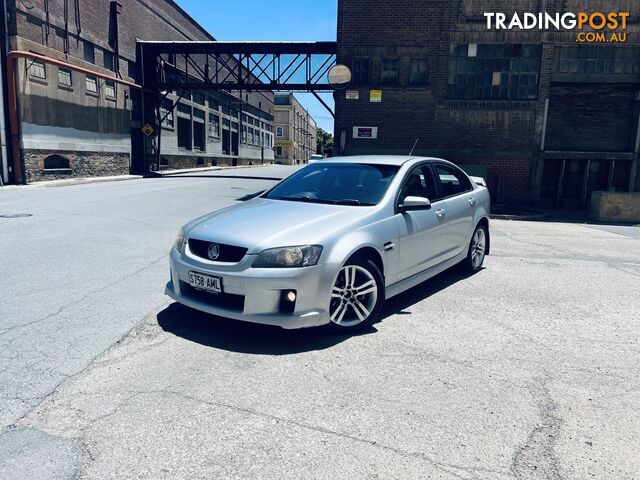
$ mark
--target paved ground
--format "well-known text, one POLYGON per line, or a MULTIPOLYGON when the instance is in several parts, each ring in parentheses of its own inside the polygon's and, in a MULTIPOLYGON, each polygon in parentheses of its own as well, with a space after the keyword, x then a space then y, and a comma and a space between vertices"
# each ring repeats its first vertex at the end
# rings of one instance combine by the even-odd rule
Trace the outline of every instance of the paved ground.
POLYGON ((492 253, 483 271, 471 277, 448 272, 388 302, 383 320, 361 336, 345 337, 318 331, 289 332, 204 316, 165 301, 160 292, 167 276, 166 252, 179 225, 192 216, 265 187, 268 181, 206 177, 145 180, 24 192, 0 194, 0 210, 34 213, 34 217, 0 221, 0 244, 4 252, 15 251, 0 279, 2 320, 0 336, 3 431, 0 435, 0 478, 241 478, 283 478, 640 479, 640 416, 640 308, 637 295, 640 275, 640 244, 633 227, 613 232, 576 224, 494 221, 492 253))

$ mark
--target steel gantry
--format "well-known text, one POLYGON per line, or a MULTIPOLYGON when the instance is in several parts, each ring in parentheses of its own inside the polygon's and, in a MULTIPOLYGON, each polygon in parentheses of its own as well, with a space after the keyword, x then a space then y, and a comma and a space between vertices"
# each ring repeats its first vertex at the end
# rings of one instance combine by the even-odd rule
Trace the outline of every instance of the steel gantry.
POLYGON ((173 107, 187 91, 222 91, 242 99, 242 92, 261 92, 288 91, 311 92, 333 116, 333 111, 316 92, 321 91, 332 91, 344 85, 349 81, 335 81, 330 73, 336 71, 336 42, 233 42, 211 41, 137 41, 137 56, 140 69, 139 81, 142 86, 142 125, 153 125, 157 134, 149 138, 138 137, 143 153, 137 158, 144 157, 144 165, 138 165, 138 170, 158 169, 160 165, 160 150, 162 117, 160 106, 169 93, 175 92, 177 97, 173 107))
POLYGON ((336 42, 229 42, 207 41, 180 41, 170 42, 140 41, 139 45, 144 63, 144 84, 146 88, 159 90, 198 89, 239 90, 252 91, 320 91, 333 89, 327 78, 327 74, 336 62, 336 42))

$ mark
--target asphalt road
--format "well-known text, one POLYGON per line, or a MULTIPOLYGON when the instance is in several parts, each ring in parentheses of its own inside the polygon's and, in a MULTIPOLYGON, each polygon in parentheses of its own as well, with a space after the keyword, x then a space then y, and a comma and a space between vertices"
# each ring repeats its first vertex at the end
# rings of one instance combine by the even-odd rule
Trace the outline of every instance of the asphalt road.
MULTIPOLYGON (((3 253, 0 308, 0 413, 4 429, 0 434, 0 478, 62 478, 103 479, 250 478, 635 479, 640 478, 640 416, 640 308, 638 301, 640 242, 633 227, 605 230, 577 224, 492 221, 492 253, 482 271, 470 277, 450 271, 387 302, 384 319, 359 336, 338 336, 319 330, 289 332, 201 315, 171 303, 161 295, 167 274, 167 251, 179 226, 190 218, 264 188, 270 180, 202 177, 130 181, 49 189, 0 190, 0 213, 33 213, 33 217, 0 220, 0 243, 3 253)), ((287 167, 259 167, 264 176, 287 167)))

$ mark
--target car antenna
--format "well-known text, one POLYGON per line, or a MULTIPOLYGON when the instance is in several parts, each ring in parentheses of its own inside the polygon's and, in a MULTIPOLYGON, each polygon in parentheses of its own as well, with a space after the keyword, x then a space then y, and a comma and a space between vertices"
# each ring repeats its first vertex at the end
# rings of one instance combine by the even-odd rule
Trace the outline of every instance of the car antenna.
POLYGON ((419 138, 416 138, 416 139, 412 148, 409 154, 409 156, 412 156, 413 153, 417 144, 418 144, 419 138))

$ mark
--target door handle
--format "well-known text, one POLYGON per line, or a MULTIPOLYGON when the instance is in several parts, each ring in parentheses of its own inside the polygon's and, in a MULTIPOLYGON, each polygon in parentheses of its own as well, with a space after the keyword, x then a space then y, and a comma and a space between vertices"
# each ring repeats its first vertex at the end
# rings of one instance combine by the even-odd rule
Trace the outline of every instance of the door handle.
POLYGON ((441 218, 445 216, 446 212, 446 210, 444 209, 437 209, 435 213, 437 217, 441 218))
POLYGON ((474 197, 470 197, 468 200, 469 205, 471 206, 475 205, 476 201, 476 198, 474 197))

